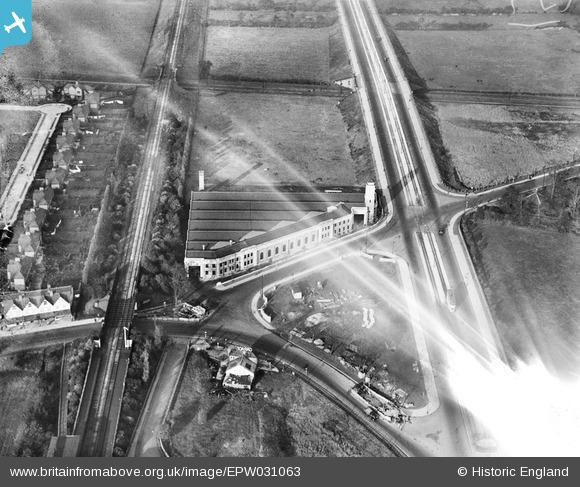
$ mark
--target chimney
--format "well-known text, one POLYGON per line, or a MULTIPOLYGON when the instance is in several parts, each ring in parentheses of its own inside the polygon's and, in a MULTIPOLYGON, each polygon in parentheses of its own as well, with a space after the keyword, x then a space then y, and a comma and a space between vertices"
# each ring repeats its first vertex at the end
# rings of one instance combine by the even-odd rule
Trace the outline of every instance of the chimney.
POLYGON ((231 238, 229 241, 229 245, 231 246, 234 242, 231 238))
POLYGON ((206 249, 206 244, 202 244, 202 250, 205 251, 206 249))
POLYGON ((47 284, 47 287, 46 294, 51 297, 53 296, 53 290, 52 292, 51 285, 49 284, 47 284))
POLYGON ((204 191, 205 187, 204 175, 204 171, 202 170, 200 170, 198 174, 199 178, 199 191, 204 191))

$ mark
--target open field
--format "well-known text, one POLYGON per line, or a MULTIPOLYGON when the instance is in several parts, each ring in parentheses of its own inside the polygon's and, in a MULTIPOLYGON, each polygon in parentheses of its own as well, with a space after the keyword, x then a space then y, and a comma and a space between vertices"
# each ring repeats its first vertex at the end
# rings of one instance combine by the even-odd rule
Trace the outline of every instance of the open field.
MULTIPOLYGON (((580 37, 576 31, 569 29, 528 29, 516 26, 507 26, 508 22, 538 23, 549 20, 547 15, 508 17, 472 17, 460 18, 465 22, 479 24, 489 24, 485 30, 452 30, 448 27, 444 30, 398 30, 397 35, 418 74, 423 78, 430 89, 455 89, 460 90, 545 92, 575 94, 578 90, 577 80, 580 73, 580 64, 574 61, 580 48, 580 37)), ((399 21, 399 16, 385 16, 386 20, 394 26, 400 25, 408 29, 408 22, 399 21)), ((451 24, 453 17, 444 17, 442 22, 451 24)), ((424 25, 428 25, 428 20, 423 19, 424 25)))
POLYGON ((216 27, 208 27, 205 60, 213 63, 210 71, 212 78, 223 79, 256 80, 299 82, 327 83, 334 82, 330 78, 330 54, 329 37, 336 27, 317 29, 300 28, 250 27, 216 27))
POLYGON ((329 186, 336 185, 351 186, 364 184, 369 178, 363 174, 359 175, 350 155, 347 138, 347 130, 336 105, 336 100, 318 97, 226 93, 220 96, 201 96, 199 104, 199 110, 190 175, 190 189, 197 188, 197 169, 205 170, 207 185, 229 190, 246 186, 261 186, 292 185, 309 186, 313 184, 329 186))
MULTIPOLYGON (((414 0, 410 2, 407 0, 375 0, 380 11, 404 13, 404 12, 433 13, 442 14, 454 12, 459 13, 490 13, 495 12, 512 13, 513 11, 510 0, 414 0)), ((518 12, 530 12, 543 13, 540 0, 514 0, 514 4, 518 12)), ((557 3, 559 9, 563 10, 568 2, 564 0, 552 2, 544 2, 547 8, 553 3, 557 3)), ((555 7, 547 12, 556 11, 555 7)))
POLYGON ((210 10, 208 19, 209 25, 220 26, 269 27, 285 27, 300 28, 305 27, 309 28, 330 26, 336 21, 338 16, 336 11, 321 12, 313 11, 296 11, 288 10, 284 11, 274 10, 210 10))
POLYGON ((2 54, 13 66, 19 76, 39 77, 81 75, 89 77, 116 76, 131 78, 138 76, 146 53, 159 3, 159 0, 148 0, 125 2, 110 0, 95 2, 91 0, 66 1, 62 0, 34 0, 33 5, 33 35, 30 43, 23 46, 12 46, 5 49, 2 54))
POLYGON ((257 10, 261 5, 268 4, 268 8, 280 11, 293 10, 323 11, 336 8, 333 0, 310 0, 298 2, 289 2, 286 0, 272 0, 268 2, 261 0, 209 0, 210 9, 248 10, 257 10))
POLYGON ((422 376, 414 370, 413 363, 418 360, 413 332, 407 318, 407 310, 399 307, 398 290, 401 286, 396 266, 391 263, 381 263, 358 257, 353 257, 322 272, 317 272, 291 284, 278 287, 269 299, 268 308, 276 314, 271 324, 288 333, 293 330, 302 335, 302 339, 296 337, 292 339, 305 346, 308 341, 323 340, 317 344, 342 364, 341 358, 353 367, 363 371, 375 368, 369 374, 375 385, 391 395, 399 388, 406 392, 406 401, 420 407, 425 402, 422 376), (365 326, 365 307, 375 320, 370 327, 365 326), (292 291, 302 291, 302 299, 293 299, 292 291), (375 284, 379 278, 380 285, 375 284))
POLYGON ((318 457, 388 456, 384 447, 348 415, 300 380, 288 373, 270 373, 258 376, 254 389, 256 393, 252 396, 242 392, 220 397, 210 394, 209 367, 203 357, 193 353, 189 359, 169 421, 170 425, 169 432, 173 449, 187 457, 231 456, 236 457, 264 457, 283 456, 318 457))
POLYGON ((62 346, 57 346, 42 351, 26 352, 0 357, 0 420, 0 456, 45 456, 51 435, 56 433, 59 393, 59 380, 62 352, 62 346))
POLYGON ((468 187, 478 187, 501 183, 514 177, 523 176, 546 167, 565 163, 580 155, 580 111, 563 109, 477 105, 458 105, 441 103, 436 105, 443 142, 462 181, 468 187))
POLYGON ((555 231, 509 226, 498 222, 477 220, 476 227, 481 236, 476 243, 470 242, 472 256, 477 250, 476 266, 496 323, 506 349, 514 359, 530 363, 540 358, 549 370, 567 380, 575 380, 571 373, 580 370, 580 332, 577 325, 580 318, 580 299, 577 291, 580 284, 580 239, 573 234, 564 235, 555 231))
POLYGON ((0 110, 0 194, 4 189, 5 185, 9 179, 40 117, 40 113, 35 111, 14 111, 0 110))

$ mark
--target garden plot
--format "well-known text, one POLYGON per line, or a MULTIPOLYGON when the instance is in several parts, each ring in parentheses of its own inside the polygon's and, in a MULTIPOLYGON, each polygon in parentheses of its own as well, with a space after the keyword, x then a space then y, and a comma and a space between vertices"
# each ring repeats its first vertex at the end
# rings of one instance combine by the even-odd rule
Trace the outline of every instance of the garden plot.
POLYGON ((407 402, 417 406, 425 403, 423 379, 417 365, 417 355, 415 342, 402 295, 396 267, 391 263, 382 263, 358 257, 348 259, 323 272, 317 272, 293 283, 281 286, 270 296, 267 309, 274 314, 273 325, 292 336, 293 340, 303 344, 310 343, 325 351, 348 369, 368 373, 376 386, 391 394, 400 389, 405 393, 407 402))
POLYGON ((34 34, 30 43, 23 46, 10 46, 3 51, 2 57, 13 64, 18 75, 31 77, 38 76, 82 75, 86 77, 100 77, 104 76, 134 78, 139 75, 144 58, 146 54, 159 4, 159 0, 148 0, 133 2, 79 0, 74 2, 63 0, 34 0, 33 5, 33 18, 32 29, 34 34))
POLYGON ((577 110, 479 105, 461 105, 437 103, 440 128, 444 143, 464 184, 470 187, 478 187, 501 183, 512 178, 529 174, 544 168, 569 162, 580 155, 580 111, 577 110))
POLYGON ((278 28, 226 27, 210 26, 207 31, 207 38, 205 60, 212 63, 210 74, 212 78, 236 80, 262 80, 266 81, 327 83, 335 81, 330 79, 330 53, 329 42, 330 28, 319 29, 297 28, 278 28))
MULTIPOLYGON (((228 93, 220 96, 201 96, 190 172, 197 182, 197 170, 204 170, 208 185, 224 189, 241 188, 245 186, 270 186, 294 184, 302 186, 321 185, 363 185, 367 180, 365 174, 357 174, 348 146, 346 128, 334 99, 318 97, 301 97, 282 95, 265 95, 228 93)), ((190 181, 191 189, 196 189, 195 182, 190 181)))
MULTIPOLYGON (((114 170, 115 155, 126 118, 127 109, 114 109, 103 106, 101 113, 106 117, 90 121, 89 126, 99 134, 82 134, 80 147, 76 150, 72 167, 77 167, 81 172, 69 172, 66 185, 66 192, 56 190, 51 210, 43 229, 44 257, 43 267, 40 268, 40 274, 44 274, 51 285, 76 285, 81 277, 94 231, 106 186, 109 181, 108 175, 114 170)), ((48 169, 52 167, 52 153, 55 147, 51 147, 41 163, 39 173, 42 177, 48 169)))

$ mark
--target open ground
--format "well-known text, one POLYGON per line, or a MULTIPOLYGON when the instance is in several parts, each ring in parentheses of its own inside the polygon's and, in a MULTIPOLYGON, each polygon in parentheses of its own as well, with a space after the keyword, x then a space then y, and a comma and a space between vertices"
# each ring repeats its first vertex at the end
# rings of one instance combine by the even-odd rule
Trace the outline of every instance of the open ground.
POLYGON ((112 0, 95 2, 90 0, 67 1, 59 0, 34 0, 33 5, 33 35, 30 43, 23 46, 10 46, 3 51, 2 57, 10 61, 18 75, 24 77, 70 77, 74 76, 93 77, 109 76, 113 77, 134 78, 139 75, 144 58, 146 54, 159 4, 159 0, 150 0, 123 2, 112 0))
POLYGON ((323 272, 318 272, 296 282, 279 287, 269 298, 268 307, 276 315, 271 324, 286 333, 299 333, 292 339, 306 346, 307 342, 314 343, 336 358, 338 363, 364 371, 372 378, 373 384, 392 395, 398 389, 404 390, 406 401, 420 407, 426 403, 422 376, 417 367, 417 352, 413 334, 407 315, 407 310, 402 308, 395 291, 401 287, 397 269, 393 264, 374 261, 370 266, 367 258, 355 257, 343 261, 323 272), (292 291, 303 293, 298 300, 293 297, 292 291), (382 285, 377 287, 377 278, 382 285))
POLYGON ((40 117, 40 113, 32 110, 28 111, 16 111, 0 110, 0 194, 4 189, 6 184, 15 168, 18 161, 40 117))
MULTIPOLYGON (((378 8, 382 11, 403 13, 404 12, 425 12, 442 14, 449 13, 485 13, 500 12, 509 13, 513 12, 510 0, 414 0, 410 2, 407 0, 376 0, 378 8)), ((514 4, 518 12, 528 12, 543 13, 543 11, 540 0, 514 0, 514 4)), ((559 2, 545 2, 546 6, 556 3, 560 5, 562 10, 566 5, 566 1, 559 2)))
POLYGON ((341 39, 336 34, 338 26, 318 29, 300 28, 250 27, 230 27, 214 26, 208 28, 205 60, 212 63, 210 73, 213 78, 219 79, 327 83, 334 82, 332 69, 336 58, 333 54, 333 50, 340 50, 341 39))
POLYGON ((482 187, 491 184, 498 184, 515 177, 520 177, 542 169, 570 162, 580 155, 580 112, 576 110, 527 107, 492 106, 486 105, 460 105, 440 103, 436 105, 443 142, 462 181, 467 187, 482 187))
POLYGON ((515 360, 531 363, 540 359, 551 372, 568 380, 575 380, 571 372, 580 368, 580 335, 577 325, 580 315, 580 299, 577 291, 580 284, 580 238, 573 234, 564 235, 554 230, 508 226, 502 223, 477 220, 477 225, 483 236, 478 244, 471 242, 471 253, 476 259, 475 263, 497 326, 506 348, 515 360))
POLYGON ((349 416, 295 376, 285 372, 258 374, 252 395, 242 391, 224 396, 211 395, 210 370, 205 358, 193 353, 189 358, 169 420, 169 434, 173 449, 186 457, 205 456, 250 456, 255 457, 274 456, 323 457, 388 456, 383 446, 349 416))
POLYGON ((328 186, 336 185, 347 186, 361 185, 375 178, 371 163, 361 174, 353 162, 348 145, 349 137, 335 98, 226 93, 220 96, 201 96, 192 161, 190 189, 197 189, 195 184, 198 169, 204 170, 208 185, 228 190, 250 186, 257 186, 267 188, 279 185, 309 186, 313 184, 328 186))
POLYGON ((59 397, 58 393, 62 346, 57 346, 42 351, 26 352, 0 357, 0 424, 0 456, 45 456, 51 434, 56 433, 57 414, 59 397))

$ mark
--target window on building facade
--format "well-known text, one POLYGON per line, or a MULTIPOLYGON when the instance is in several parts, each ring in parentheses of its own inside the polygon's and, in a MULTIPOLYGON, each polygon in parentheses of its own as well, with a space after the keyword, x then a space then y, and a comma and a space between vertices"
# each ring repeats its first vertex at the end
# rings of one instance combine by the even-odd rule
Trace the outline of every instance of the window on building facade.
POLYGON ((264 253, 262 252, 260 252, 260 260, 263 260, 264 258, 264 253))
POLYGON ((275 250, 275 255, 278 255, 279 253, 279 247, 276 247, 275 250))
POLYGON ((286 252, 287 248, 288 247, 284 244, 282 248, 282 251, 285 252, 286 252))
POLYGON ((270 250, 268 250, 268 255, 267 253, 268 257, 269 258, 270 258, 272 254, 272 251, 270 250))

